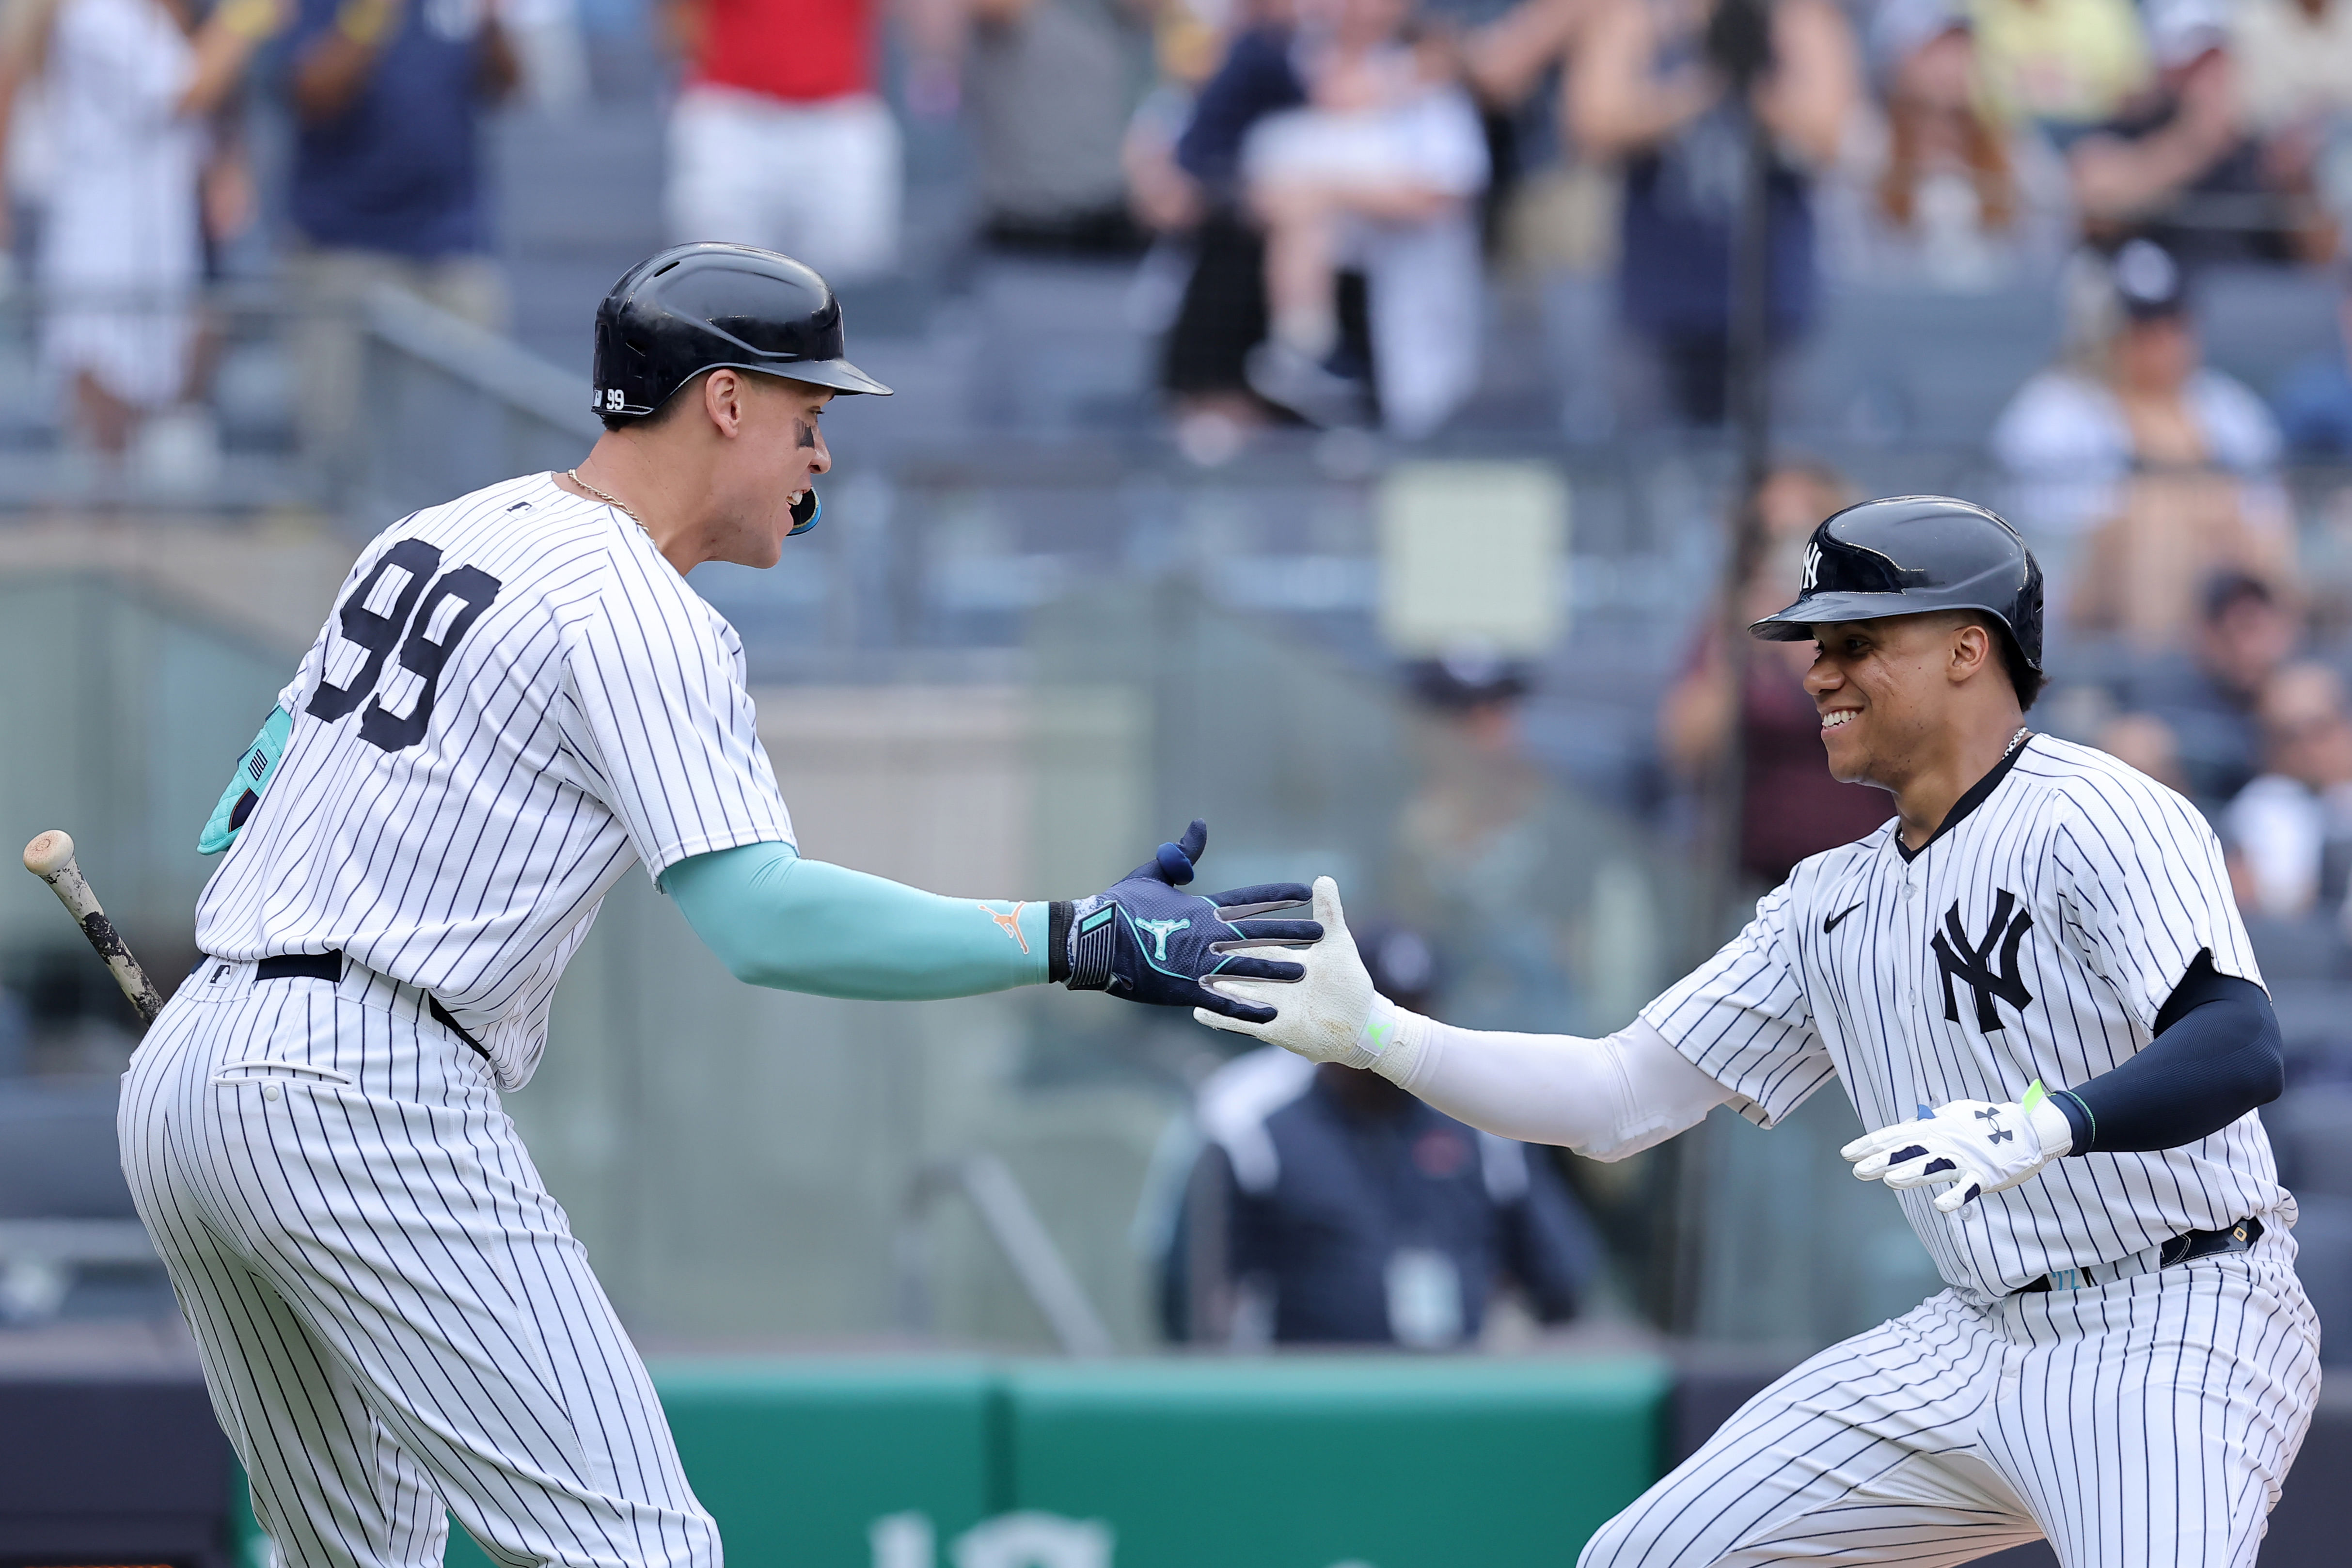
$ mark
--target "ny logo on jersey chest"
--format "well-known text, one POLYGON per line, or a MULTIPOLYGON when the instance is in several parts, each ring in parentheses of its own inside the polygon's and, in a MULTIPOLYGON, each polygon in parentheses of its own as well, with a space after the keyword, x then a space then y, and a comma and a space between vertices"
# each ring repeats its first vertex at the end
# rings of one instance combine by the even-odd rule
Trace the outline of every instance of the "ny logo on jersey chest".
POLYGON ((1972 942, 1965 931, 1957 900, 1945 916, 1944 930, 1934 936, 1931 945, 1940 971, 1946 1020, 1960 1022, 1954 981, 1961 981, 1972 990, 1978 1027, 1987 1035, 2004 1029, 1995 1000, 2006 1001, 2021 1011, 2033 1000, 2018 973, 2019 949, 2032 922, 2030 911, 2018 908, 2015 894, 2001 889, 1982 940, 1972 942))

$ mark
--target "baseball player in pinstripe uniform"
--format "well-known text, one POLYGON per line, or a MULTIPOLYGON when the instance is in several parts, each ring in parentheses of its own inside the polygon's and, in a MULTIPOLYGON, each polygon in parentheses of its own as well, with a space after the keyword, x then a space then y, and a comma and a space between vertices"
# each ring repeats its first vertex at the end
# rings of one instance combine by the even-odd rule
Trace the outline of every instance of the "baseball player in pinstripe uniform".
POLYGON ((1950 1287, 1913 1311, 1823 1352, 1760 1394, 1584 1548, 1586 1568, 1804 1563, 1948 1564, 2045 1536, 2067 1568, 2214 1568, 2252 1563, 2317 1394, 2317 1326, 2294 1270, 2293 1217, 2255 1109, 2280 1091, 2282 1043, 2210 830, 2183 798, 2104 754, 2032 733, 2022 717, 2041 687, 2041 572, 2005 521, 1963 500, 1909 496, 1849 508, 1814 531, 1797 603, 1751 628, 1759 637, 1817 642, 1808 679, 1832 774, 1891 790, 1898 814, 1873 835, 1801 863, 1733 942, 1607 1039, 1467 1032, 1412 1016, 1376 995, 1346 937, 1335 887, 1317 883, 1317 912, 1332 935, 1302 952, 1309 976, 1297 988, 1217 982, 1218 990, 1279 1008, 1271 1025, 1203 1012, 1202 1021, 1380 1072, 1474 1126, 1612 1159, 1657 1143, 1725 1104, 1769 1128, 1835 1074, 1870 1131, 1843 1150, 1857 1176, 1889 1185, 1950 1287))
POLYGON ((1248 918, 1307 892, 1284 884, 1202 897, 1182 892, 1205 835, 1201 824, 1102 896, 1050 903, 944 898, 800 857, 745 688, 741 645, 684 578, 707 559, 765 566, 818 516, 812 483, 830 464, 817 421, 832 395, 887 393, 843 358, 839 306, 818 275, 785 258, 740 247, 690 246, 659 255, 623 278, 598 314, 596 399, 609 430, 576 471, 517 479, 401 520, 361 554, 326 625, 223 797, 202 847, 225 855, 197 911, 203 953, 133 1058, 120 1110, 126 1173, 197 1340, 215 1406, 251 1478, 255 1510, 283 1562, 307 1568, 426 1568, 442 1561, 446 1507, 504 1564, 719 1566, 718 1532, 694 1499, 640 1363, 498 1099, 532 1074, 555 985, 607 889, 640 864, 741 980, 874 999, 960 995, 1052 980, 1147 1001, 1265 1009, 1203 991, 1202 974, 1297 975, 1298 967, 1217 951, 1244 938, 1312 938, 1312 921, 1248 918))

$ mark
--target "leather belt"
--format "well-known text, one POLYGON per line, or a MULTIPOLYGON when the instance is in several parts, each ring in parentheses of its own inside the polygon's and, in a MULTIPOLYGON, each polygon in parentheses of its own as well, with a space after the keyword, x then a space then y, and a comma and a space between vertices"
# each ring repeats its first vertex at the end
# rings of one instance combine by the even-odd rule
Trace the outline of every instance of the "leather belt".
MULTIPOLYGON (((2214 1230, 2193 1230, 2173 1237, 2160 1245, 2157 1267, 2160 1269, 2207 1257, 2247 1252, 2261 1239, 2266 1229, 2260 1218, 2249 1216, 2226 1228, 2214 1230)), ((2058 1287, 2048 1274, 2019 1289, 2016 1294, 2048 1292, 2058 1287)))
MULTIPOLYGON (((345 956, 339 949, 321 953, 272 955, 256 961, 256 978, 262 981, 296 978, 314 978, 338 984, 343 976, 345 956)), ((488 1063, 491 1059, 488 1051, 456 1020, 441 1004, 428 994, 425 997, 430 1016, 488 1063)))

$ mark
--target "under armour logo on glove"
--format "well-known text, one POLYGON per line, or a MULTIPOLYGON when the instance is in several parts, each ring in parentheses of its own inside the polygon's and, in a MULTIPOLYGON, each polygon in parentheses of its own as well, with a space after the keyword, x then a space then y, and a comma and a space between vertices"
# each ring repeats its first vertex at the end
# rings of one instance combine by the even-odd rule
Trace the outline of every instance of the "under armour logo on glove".
POLYGON ((1229 951, 1244 943, 1307 943, 1320 939, 1324 928, 1313 920, 1249 918, 1264 910, 1308 901, 1311 889, 1297 882, 1254 885, 1204 896, 1177 891, 1191 881, 1206 840, 1206 823, 1195 819, 1179 842, 1161 845, 1155 857, 1102 894, 1070 904, 1066 956, 1068 988, 1108 990, 1127 999, 1158 1005, 1192 1006, 1253 1022, 1270 1021, 1276 1009, 1219 994, 1200 984, 1208 975, 1294 983, 1306 973, 1297 963, 1255 957, 1229 951))
POLYGON ((2021 1104, 1962 1100, 1948 1103, 1924 1118, 1882 1129, 1847 1144, 1841 1152, 1861 1180, 1879 1180, 1898 1190, 1938 1184, 1946 1188, 1933 1198, 1937 1209, 1948 1215, 1985 1194, 2004 1190, 2026 1180, 2072 1147, 2072 1129, 2038 1080, 2030 1087, 2021 1104))

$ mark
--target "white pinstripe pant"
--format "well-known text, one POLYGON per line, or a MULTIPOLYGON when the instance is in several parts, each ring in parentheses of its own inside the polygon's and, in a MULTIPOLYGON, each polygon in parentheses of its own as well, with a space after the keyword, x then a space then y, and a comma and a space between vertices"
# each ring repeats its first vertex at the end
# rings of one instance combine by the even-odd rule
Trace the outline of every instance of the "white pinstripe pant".
POLYGON ((2253 1563, 2267 1519, 2310 1420, 2319 1384, 2317 1322, 2293 1270, 2294 1243, 2277 1215, 2249 1254, 2210 1258, 2082 1289, 2007 1297, 1980 1308, 1947 1290, 1907 1314, 1824 1351, 1747 1404, 1701 1449, 1594 1536, 1580 1568, 1697 1568, 1703 1564, 1953 1564, 2046 1535, 2064 1568, 2231 1568, 2253 1563))
POLYGON ((425 1568, 441 1563, 447 1505, 496 1560, 593 1568, 719 1568, 719 1533, 692 1495, 644 1369, 502 1110, 487 1064, 425 1014, 424 994, 354 967, 339 986, 321 980, 253 980, 252 965, 210 961, 181 987, 131 1060, 120 1112, 121 1151, 132 1192, 196 1336, 214 1407, 251 1477, 256 1513, 285 1563, 305 1568, 425 1568))

